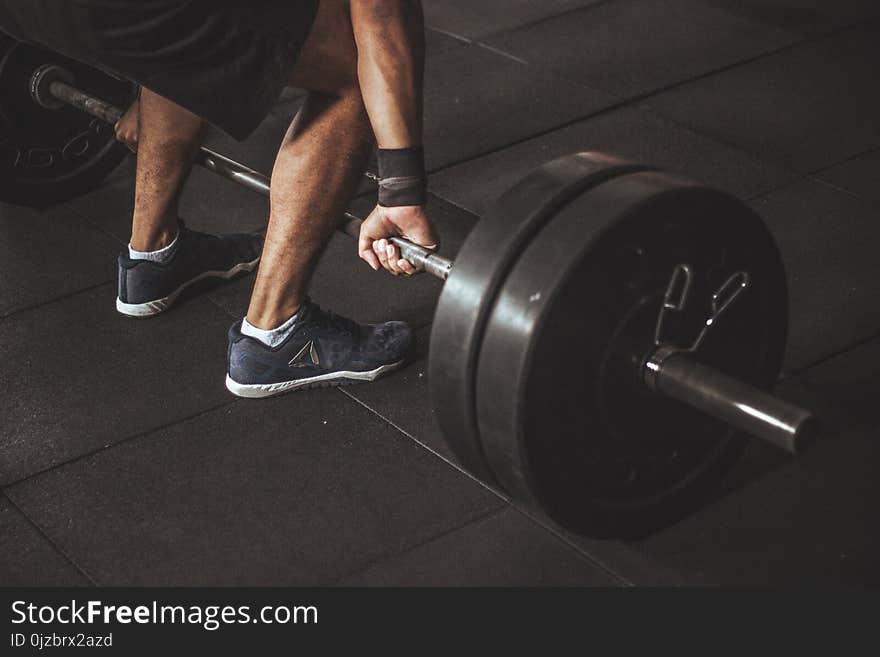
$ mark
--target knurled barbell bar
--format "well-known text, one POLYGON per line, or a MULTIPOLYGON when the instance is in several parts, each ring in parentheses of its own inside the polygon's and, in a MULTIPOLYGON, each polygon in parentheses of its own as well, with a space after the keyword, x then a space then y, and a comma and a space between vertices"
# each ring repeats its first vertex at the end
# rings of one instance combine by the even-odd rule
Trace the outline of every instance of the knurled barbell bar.
MULTIPOLYGON (((518 498, 541 508, 567 527, 592 535, 631 533, 680 514, 718 480, 743 446, 743 431, 795 454, 814 432, 815 420, 810 413, 769 393, 779 376, 787 329, 787 293, 781 256, 766 226, 750 208, 731 196, 662 172, 600 153, 580 153, 546 163, 504 195, 489 215, 478 222, 453 261, 404 239, 393 238, 403 257, 445 282, 431 333, 429 379, 434 409, 448 442, 464 466, 518 498)), ((51 113, 72 106, 113 125, 124 113, 110 102, 75 87, 75 73, 45 56, 20 58, 30 67, 25 91, 32 106, 32 122, 51 124, 51 113)), ((269 194, 268 177, 203 146, 196 160, 201 166, 261 194, 269 194)), ((347 212, 339 229, 357 239, 361 219, 347 212)), ((3 189, 3 200, 26 204, 29 194, 19 188, 13 194, 3 189)), ((10 168, 26 167, 28 159, 19 155, 10 168)), ((15 146, 15 136, 7 134, 4 144, 15 146)))

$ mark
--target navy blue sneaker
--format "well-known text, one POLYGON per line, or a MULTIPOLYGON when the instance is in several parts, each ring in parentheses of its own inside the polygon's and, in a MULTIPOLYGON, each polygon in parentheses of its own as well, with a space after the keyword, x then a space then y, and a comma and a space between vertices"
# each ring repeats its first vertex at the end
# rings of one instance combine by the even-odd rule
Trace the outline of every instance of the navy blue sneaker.
POLYGON ((259 340, 241 334, 241 322, 234 324, 229 331, 226 386, 229 391, 240 397, 262 398, 304 388, 340 385, 357 381, 371 381, 402 366, 411 352, 414 343, 411 329, 406 323, 394 321, 375 325, 362 325, 323 309, 307 300, 289 336, 279 345, 271 349, 259 340))
POLYGON ((189 230, 181 220, 177 247, 171 259, 165 263, 130 258, 127 249, 119 257, 119 281, 117 309, 122 314, 139 317, 151 316, 167 310, 187 287, 203 279, 210 278, 228 279, 243 271, 251 271, 259 264, 263 243, 263 236, 259 234, 233 234, 218 236, 189 230))

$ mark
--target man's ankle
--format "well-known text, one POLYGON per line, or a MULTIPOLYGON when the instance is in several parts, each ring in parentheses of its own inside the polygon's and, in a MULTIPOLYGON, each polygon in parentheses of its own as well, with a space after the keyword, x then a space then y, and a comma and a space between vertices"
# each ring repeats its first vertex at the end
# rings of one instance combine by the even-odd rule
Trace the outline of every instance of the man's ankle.
POLYGON ((242 334, 249 336, 258 340, 267 346, 274 347, 283 342, 290 334, 296 325, 299 318, 301 307, 286 316, 283 320, 277 321, 266 321, 256 325, 250 322, 247 317, 243 318, 241 329, 242 334), (260 328, 267 325, 271 328, 260 328))
POLYGON ((298 313, 304 303, 286 305, 282 308, 249 308, 245 318, 252 327, 262 330, 274 330, 282 325, 298 313))
POLYGON ((179 230, 177 221, 172 225, 148 232, 133 231, 129 245, 134 250, 140 252, 154 252, 168 247, 177 238, 179 230))

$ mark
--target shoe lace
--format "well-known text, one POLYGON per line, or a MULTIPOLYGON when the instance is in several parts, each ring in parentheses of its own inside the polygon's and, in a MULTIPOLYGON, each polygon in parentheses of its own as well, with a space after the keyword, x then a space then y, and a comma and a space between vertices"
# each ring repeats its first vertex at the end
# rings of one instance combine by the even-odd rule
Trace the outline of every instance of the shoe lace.
POLYGON ((312 303, 314 315, 320 322, 324 327, 331 328, 349 336, 357 335, 360 327, 357 323, 350 319, 337 314, 332 311, 322 309, 316 304, 312 303))

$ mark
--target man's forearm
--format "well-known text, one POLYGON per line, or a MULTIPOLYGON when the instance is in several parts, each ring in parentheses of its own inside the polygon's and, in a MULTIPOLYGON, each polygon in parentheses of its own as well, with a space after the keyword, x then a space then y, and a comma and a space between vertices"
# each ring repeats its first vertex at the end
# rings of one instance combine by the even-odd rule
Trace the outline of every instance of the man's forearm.
POLYGON ((358 76, 364 102, 380 149, 399 149, 422 145, 422 91, 424 60, 424 27, 421 5, 418 0, 350 0, 353 28, 358 50, 358 76))
POLYGON ((438 247, 438 239, 425 210, 427 199, 427 180, 422 149, 422 94, 424 59, 424 25, 421 5, 418 0, 350 0, 352 21, 358 53, 358 78, 364 102, 378 145, 377 161, 379 173, 377 206, 361 226, 358 249, 360 256, 375 269, 383 267, 394 275, 412 275, 417 271, 411 263, 402 258, 397 246, 386 238, 401 236, 429 248, 438 247))

